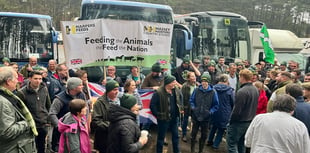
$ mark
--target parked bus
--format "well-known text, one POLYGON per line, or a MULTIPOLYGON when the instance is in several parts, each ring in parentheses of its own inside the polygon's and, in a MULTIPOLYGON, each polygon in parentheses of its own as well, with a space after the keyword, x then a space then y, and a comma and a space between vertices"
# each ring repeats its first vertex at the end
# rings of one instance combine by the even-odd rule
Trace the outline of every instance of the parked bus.
POLYGON ((50 16, 37 14, 18 13, 8 12, 0 12, 0 58, 7 57, 12 61, 17 62, 21 65, 28 61, 30 57, 34 56, 38 58, 38 63, 42 65, 46 65, 49 59, 56 58, 54 53, 57 40, 57 35, 52 25, 52 20, 50 16))
MULTIPOLYGON (((173 12, 171 7, 166 5, 155 4, 138 2, 126 1, 99 0, 83 0, 82 3, 80 16, 79 20, 102 19, 130 20, 151 22, 169 24, 173 24, 173 12)), ((83 69, 86 69, 89 73, 89 79, 92 81, 97 81, 99 80, 98 76, 102 76, 103 72, 102 67, 87 67, 83 69)), ((126 66, 117 66, 117 75, 124 79, 130 72, 130 67, 126 66)), ((145 74, 149 73, 149 68, 143 68, 142 71, 145 74)), ((171 42, 166 42, 169 43, 171 42)))
MULTIPOLYGON (((176 53, 176 57, 174 63, 177 63, 173 66, 181 65, 179 61, 183 59, 186 55, 190 55, 190 59, 201 59, 208 54, 212 59, 217 60, 218 57, 223 56, 225 57, 227 63, 233 62, 237 59, 247 60, 251 60, 251 48, 249 31, 248 22, 246 18, 238 14, 228 12, 212 11, 208 11, 206 12, 199 12, 180 15, 176 15, 174 18, 175 22, 175 30, 177 30, 176 25, 178 25, 185 33, 184 29, 188 28, 190 32, 186 35, 187 43, 186 47, 180 48, 179 45, 174 45, 173 49, 174 49, 176 53), (192 40, 188 39, 192 35, 192 40)), ((173 39, 184 39, 184 35, 174 35, 173 39)))

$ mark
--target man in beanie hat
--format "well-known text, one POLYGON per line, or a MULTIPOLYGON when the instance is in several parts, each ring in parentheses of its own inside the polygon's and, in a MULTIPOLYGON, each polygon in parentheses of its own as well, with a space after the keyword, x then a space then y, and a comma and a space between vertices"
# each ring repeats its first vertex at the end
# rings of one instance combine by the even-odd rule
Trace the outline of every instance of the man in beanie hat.
POLYGON ((288 71, 287 66, 287 62, 283 61, 284 62, 281 62, 280 66, 280 70, 283 71, 288 71))
POLYGON ((119 85, 117 81, 113 80, 109 80, 106 84, 106 90, 105 94, 98 98, 96 102, 93 107, 92 121, 91 123, 92 131, 93 131, 95 135, 94 140, 94 148, 98 150, 101 153, 106 153, 107 148, 109 143, 108 138, 108 128, 110 123, 108 119, 108 113, 110 105, 120 105, 120 101, 118 97, 119 89, 119 85))
POLYGON ((49 111, 49 116, 51 120, 51 122, 54 128, 53 132, 52 141, 52 150, 55 152, 59 151, 58 150, 58 146, 60 135, 60 134, 57 128, 58 124, 58 120, 62 117, 67 113, 69 112, 69 102, 74 99, 81 99, 86 100, 84 93, 82 92, 83 86, 81 78, 73 77, 67 80, 66 90, 62 91, 58 94, 55 97, 52 103, 51 107, 49 111))
POLYGON ((212 61, 210 62, 209 62, 208 66, 208 70, 205 72, 203 73, 209 73, 210 77, 211 77, 211 81, 209 82, 208 83, 212 85, 215 85, 217 83, 216 78, 218 75, 219 77, 219 73, 217 71, 216 67, 216 63, 212 61))
POLYGON ((154 65, 153 63, 152 69, 151 67, 152 72, 146 76, 142 84, 141 88, 144 89, 152 89, 157 90, 163 83, 163 78, 164 78, 160 64, 161 63, 155 63, 154 65))
POLYGON ((174 77, 175 76, 178 83, 182 84, 186 81, 184 77, 182 77, 187 75, 183 73, 187 73, 185 72, 190 71, 194 72, 196 76, 200 76, 201 74, 199 70, 198 69, 189 58, 185 58, 184 60, 183 58, 183 61, 181 65, 176 68, 176 72, 174 73, 174 77))
POLYGON ((199 153, 202 153, 205 145, 205 142, 207 138, 208 128, 209 122, 211 118, 211 115, 218 110, 219 104, 217 93, 209 83, 211 81, 211 77, 208 73, 204 73, 201 77, 201 84, 199 87, 194 90, 190 98, 190 102, 192 113, 191 115, 193 124, 191 136, 191 152, 194 153, 195 149, 196 137, 200 127, 201 131, 201 136, 199 140, 199 153))
POLYGON ((2 60, 3 66, 9 66, 10 64, 10 59, 6 57, 5 56, 2 60))
POLYGON ((164 141, 167 130, 170 129, 172 134, 172 138, 173 150, 174 153, 178 153, 180 152, 179 147, 178 124, 178 118, 180 115, 180 111, 183 111, 183 101, 182 103, 183 98, 180 90, 177 86, 176 88, 177 83, 175 77, 169 75, 164 77, 164 85, 159 88, 153 95, 151 99, 150 108, 153 115, 157 117, 158 129, 157 143, 156 150, 157 153, 161 153, 163 149, 164 141))
POLYGON ((108 130, 109 135, 108 136, 108 142, 107 153, 115 153, 128 152, 137 153, 143 146, 143 145, 147 143, 148 137, 142 137, 140 133, 139 125, 137 124, 136 117, 139 112, 139 108, 136 97, 132 95, 128 94, 124 94, 120 99, 120 106, 116 105, 110 105, 108 116, 110 123, 108 130))

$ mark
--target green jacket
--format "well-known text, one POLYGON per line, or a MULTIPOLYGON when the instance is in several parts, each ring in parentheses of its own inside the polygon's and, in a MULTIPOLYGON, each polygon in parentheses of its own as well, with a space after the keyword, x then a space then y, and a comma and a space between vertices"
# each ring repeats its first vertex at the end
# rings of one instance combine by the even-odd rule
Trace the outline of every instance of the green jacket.
POLYGON ((1 109, 0 116, 0 147, 1 151, 0 152, 7 153, 17 153, 21 152, 30 153, 35 153, 36 151, 35 141, 34 136, 31 131, 31 129, 26 120, 19 109, 19 108, 13 106, 14 100, 14 98, 7 96, 9 95, 4 95, 4 93, 0 91, 0 111, 1 109))
POLYGON ((107 150, 108 140, 108 128, 110 124, 109 120, 108 119, 108 111, 111 104, 110 103, 108 98, 105 93, 103 96, 99 97, 93 107, 93 111, 92 118, 91 127, 92 133, 93 131, 95 135, 94 140, 94 148, 100 151, 101 152, 105 152, 106 148, 107 150))

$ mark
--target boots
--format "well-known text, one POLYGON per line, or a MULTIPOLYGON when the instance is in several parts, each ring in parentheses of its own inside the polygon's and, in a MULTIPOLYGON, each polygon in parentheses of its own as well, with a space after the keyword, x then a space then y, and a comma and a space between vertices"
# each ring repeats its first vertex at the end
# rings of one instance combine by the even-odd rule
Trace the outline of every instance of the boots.
POLYGON ((195 153, 195 142, 196 144, 195 140, 191 140, 191 153, 195 153))
POLYGON ((200 138, 199 143, 199 152, 197 153, 202 153, 204 148, 205 142, 205 140, 201 140, 200 138))

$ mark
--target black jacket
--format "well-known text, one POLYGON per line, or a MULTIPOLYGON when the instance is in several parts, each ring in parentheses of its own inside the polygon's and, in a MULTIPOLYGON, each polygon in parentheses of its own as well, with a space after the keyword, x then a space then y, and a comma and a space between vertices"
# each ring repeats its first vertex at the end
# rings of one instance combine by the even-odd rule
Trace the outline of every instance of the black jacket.
POLYGON ((231 118, 231 122, 237 122, 252 121, 256 114, 257 107, 259 94, 258 89, 250 83, 246 83, 242 84, 240 89, 237 91, 235 99, 235 104, 233 108, 231 118))
POLYGON ((24 102, 31 113, 35 121, 36 125, 37 128, 41 128, 45 126, 48 122, 48 112, 51 106, 51 103, 47 88, 45 84, 43 83, 40 84, 38 91, 36 91, 30 87, 30 82, 28 82, 28 84, 20 89, 18 91, 16 95, 24 102))
POLYGON ((136 114, 133 113, 129 110, 120 106, 116 105, 110 105, 108 116, 109 122, 110 120, 110 125, 108 129, 109 132, 108 137, 108 148, 107 152, 110 153, 138 153, 138 151, 142 148, 142 144, 138 141, 140 136, 140 130, 138 124, 137 126, 136 118, 136 114))

